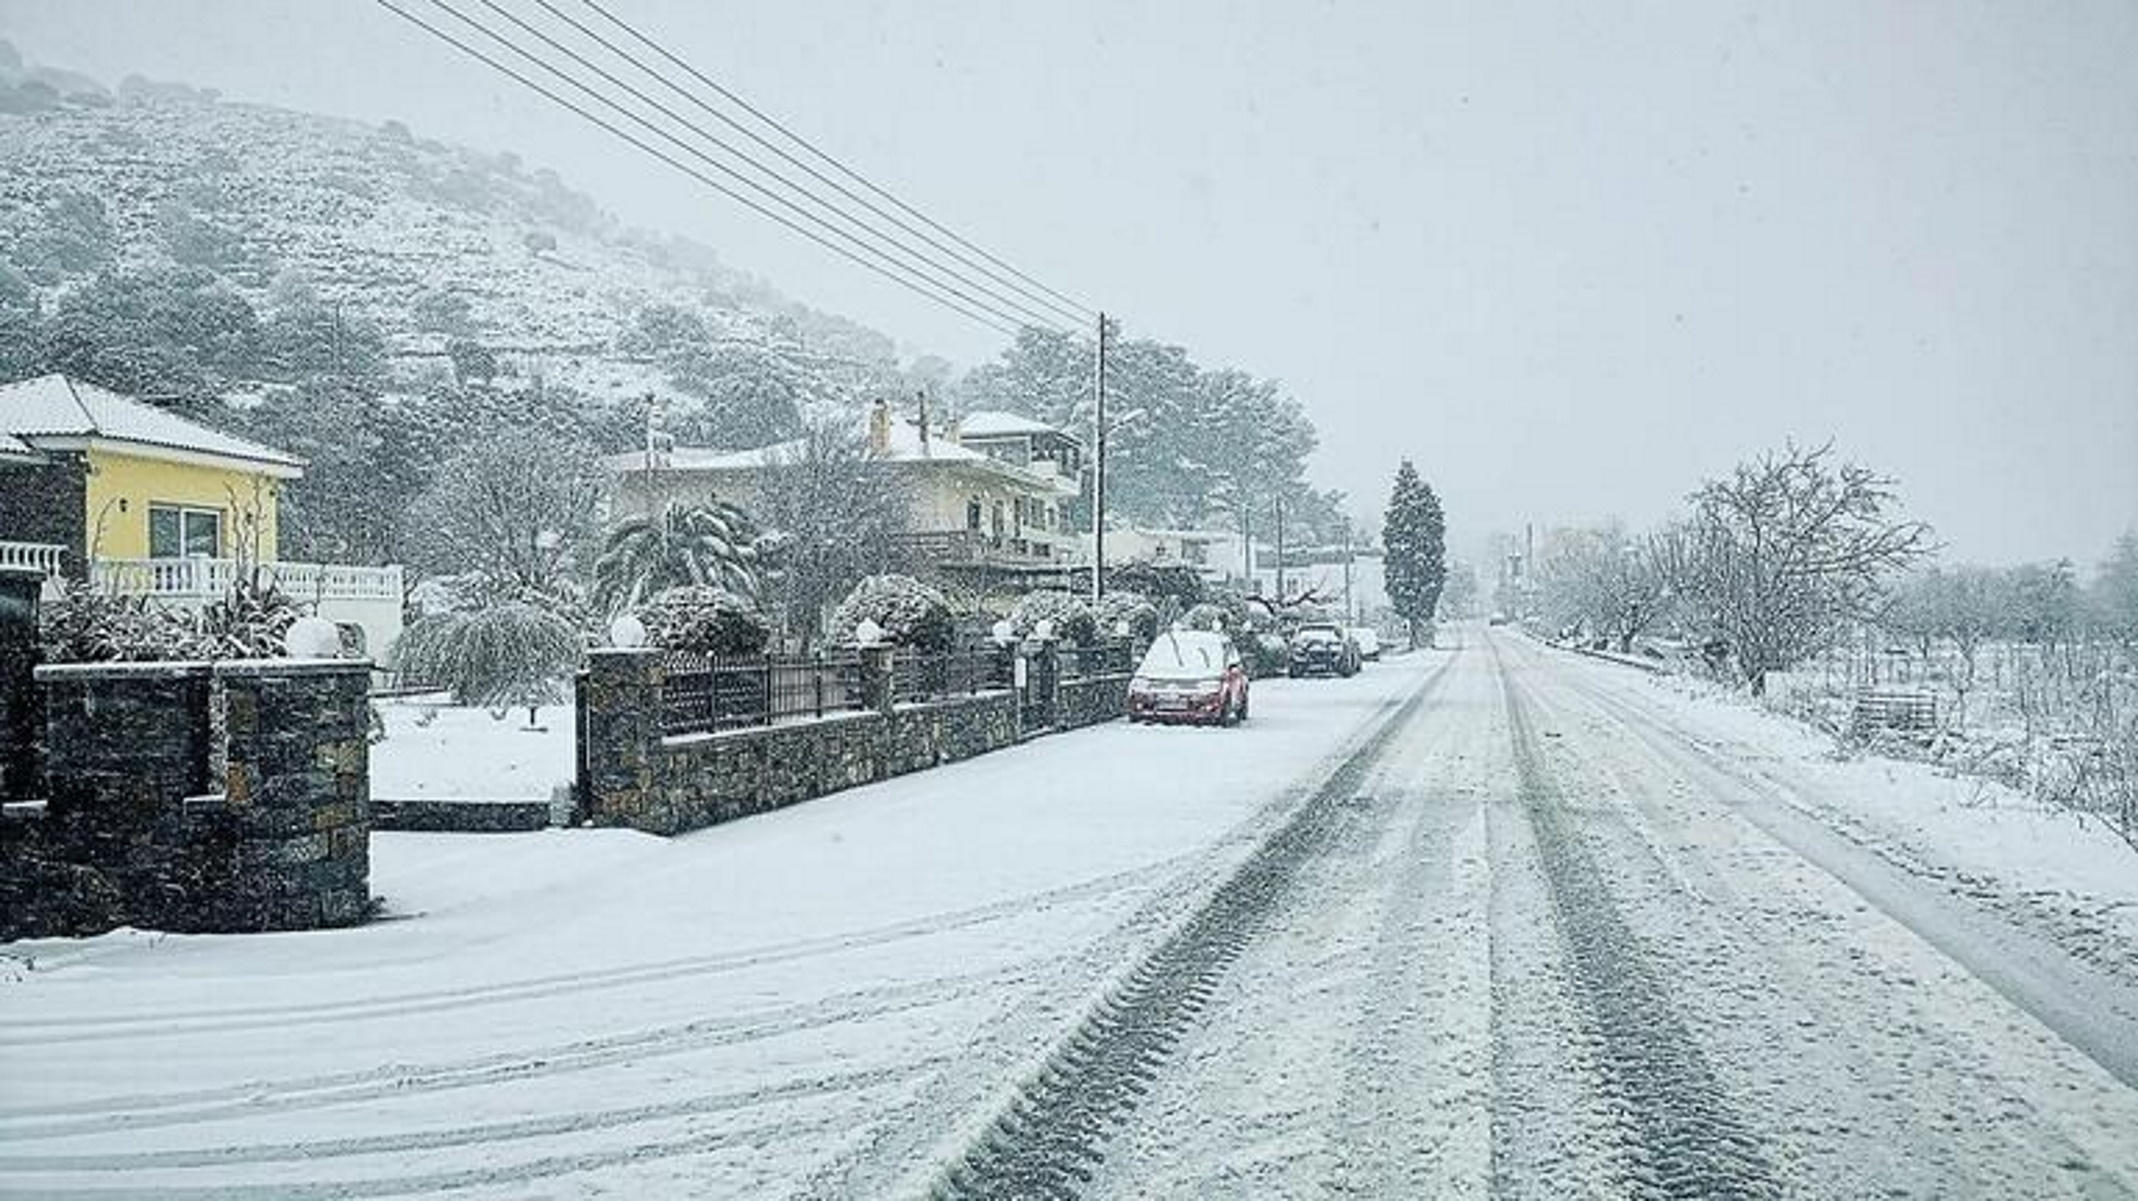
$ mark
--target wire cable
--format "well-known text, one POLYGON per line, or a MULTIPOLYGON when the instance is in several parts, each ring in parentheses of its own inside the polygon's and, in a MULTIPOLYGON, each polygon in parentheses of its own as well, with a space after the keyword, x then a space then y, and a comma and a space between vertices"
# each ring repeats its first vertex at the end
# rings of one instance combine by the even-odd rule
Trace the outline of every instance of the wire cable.
POLYGON ((1098 314, 1094 309, 1042 283, 938 223, 872 181, 708 76, 614 15, 597 0, 580 0, 581 4, 745 112, 892 205, 998 267, 1069 306, 1083 321, 1095 320, 1098 314))
MULTIPOLYGON (((974 247, 979 257, 958 248, 956 235, 948 244, 890 211, 746 125, 568 13, 551 0, 534 0, 535 4, 582 35, 782 161, 907 234, 1063 318, 1080 327, 1093 319, 1094 315, 974 247)), ((687 64, 682 67, 730 100, 819 157, 829 158, 687 64)), ((590 1, 587 6, 646 45, 653 42, 590 1)), ((800 191, 808 190, 748 157, 748 153, 730 150, 800 191)), ((862 186, 881 192, 863 179, 862 186)), ((927 226, 936 224, 920 217, 927 226)))
MULTIPOLYGON (((922 275, 933 269, 931 281, 950 289, 952 281, 985 294, 1002 307, 1021 315, 1018 319, 1048 326, 1057 326, 1060 319, 1026 303, 1021 297, 997 291, 985 278, 976 279, 955 268, 951 268, 861 220, 763 163, 622 79, 493 0, 477 1, 516 27, 667 118, 733 156, 871 238, 881 241, 906 256, 908 268, 922 275)), ((752 180, 751 187, 802 212, 778 193, 752 180)), ((809 213, 811 219, 823 222, 823 218, 809 213)))
POLYGON ((389 0, 374 0, 378 5, 457 50, 503 74, 572 113, 756 213, 870 271, 978 323, 1014 337, 1020 331, 1016 319, 983 307, 970 307, 868 259, 859 256, 810 229, 769 208, 642 139, 389 0))

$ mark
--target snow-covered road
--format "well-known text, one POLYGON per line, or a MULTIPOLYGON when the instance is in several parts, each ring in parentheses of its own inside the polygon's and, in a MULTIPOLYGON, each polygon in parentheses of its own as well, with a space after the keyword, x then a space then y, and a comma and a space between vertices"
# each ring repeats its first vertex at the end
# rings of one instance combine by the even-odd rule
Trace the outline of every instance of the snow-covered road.
POLYGON ((243 938, 118 936, 7 947, 36 968, 0 966, 0 1194, 46 1196, 887 1196, 1289 1197, 2138 1196, 2138 982, 2115 929, 2074 928, 1969 874, 1979 898, 1903 861, 1844 817, 1851 783, 1621 669, 1477 629, 1460 650, 1386 661, 1351 681, 1257 683, 1254 722, 1236 732, 1100 727, 669 841, 587 830, 507 837, 378 835, 375 883, 400 919, 349 932, 243 938))

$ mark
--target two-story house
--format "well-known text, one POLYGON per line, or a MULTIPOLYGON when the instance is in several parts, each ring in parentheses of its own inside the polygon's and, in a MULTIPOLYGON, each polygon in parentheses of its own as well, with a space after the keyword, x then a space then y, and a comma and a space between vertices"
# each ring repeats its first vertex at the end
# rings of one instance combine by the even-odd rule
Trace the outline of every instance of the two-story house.
POLYGON ((0 566, 42 570, 49 578, 75 577, 114 594, 144 595, 175 605, 200 606, 226 595, 238 570, 257 567, 263 579, 325 618, 361 628, 367 654, 382 659, 401 632, 402 576, 400 567, 353 567, 286 562, 279 559, 278 524, 280 487, 303 474, 302 459, 66 376, 53 374, 0 386, 0 566))
MULTIPOLYGON (((945 424, 901 418, 880 401, 868 413, 866 454, 909 508, 909 538, 924 569, 981 589, 1063 586, 1080 563, 1080 541, 1070 515, 1078 494, 1083 448, 1075 438, 1046 424, 1005 413, 982 412, 945 424)), ((668 503, 721 499, 747 510, 755 509, 765 474, 799 458, 803 444, 798 440, 750 450, 729 451, 679 446, 611 455, 604 462, 612 482, 611 503, 614 515, 649 513, 668 503)))

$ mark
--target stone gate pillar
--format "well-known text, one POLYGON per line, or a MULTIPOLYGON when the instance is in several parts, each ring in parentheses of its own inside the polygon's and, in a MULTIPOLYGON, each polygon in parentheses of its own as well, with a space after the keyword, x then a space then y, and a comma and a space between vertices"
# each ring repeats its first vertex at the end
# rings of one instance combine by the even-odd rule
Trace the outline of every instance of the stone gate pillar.
POLYGON ((369 662, 358 660, 254 660, 217 663, 213 673, 223 692, 227 759, 216 849, 202 854, 223 860, 204 875, 227 875, 228 884, 195 916, 194 928, 236 932, 301 929, 357 924, 369 915, 369 662))

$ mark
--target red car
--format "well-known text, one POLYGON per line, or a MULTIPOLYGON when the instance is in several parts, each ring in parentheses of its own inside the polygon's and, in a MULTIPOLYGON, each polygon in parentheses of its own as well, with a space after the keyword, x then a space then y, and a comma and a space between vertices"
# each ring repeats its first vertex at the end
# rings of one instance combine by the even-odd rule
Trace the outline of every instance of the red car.
POLYGON ((1131 682, 1128 697, 1128 716, 1132 722, 1188 722, 1230 726, 1248 717, 1248 678, 1240 655, 1223 633, 1174 630, 1160 635, 1148 651, 1131 682))

